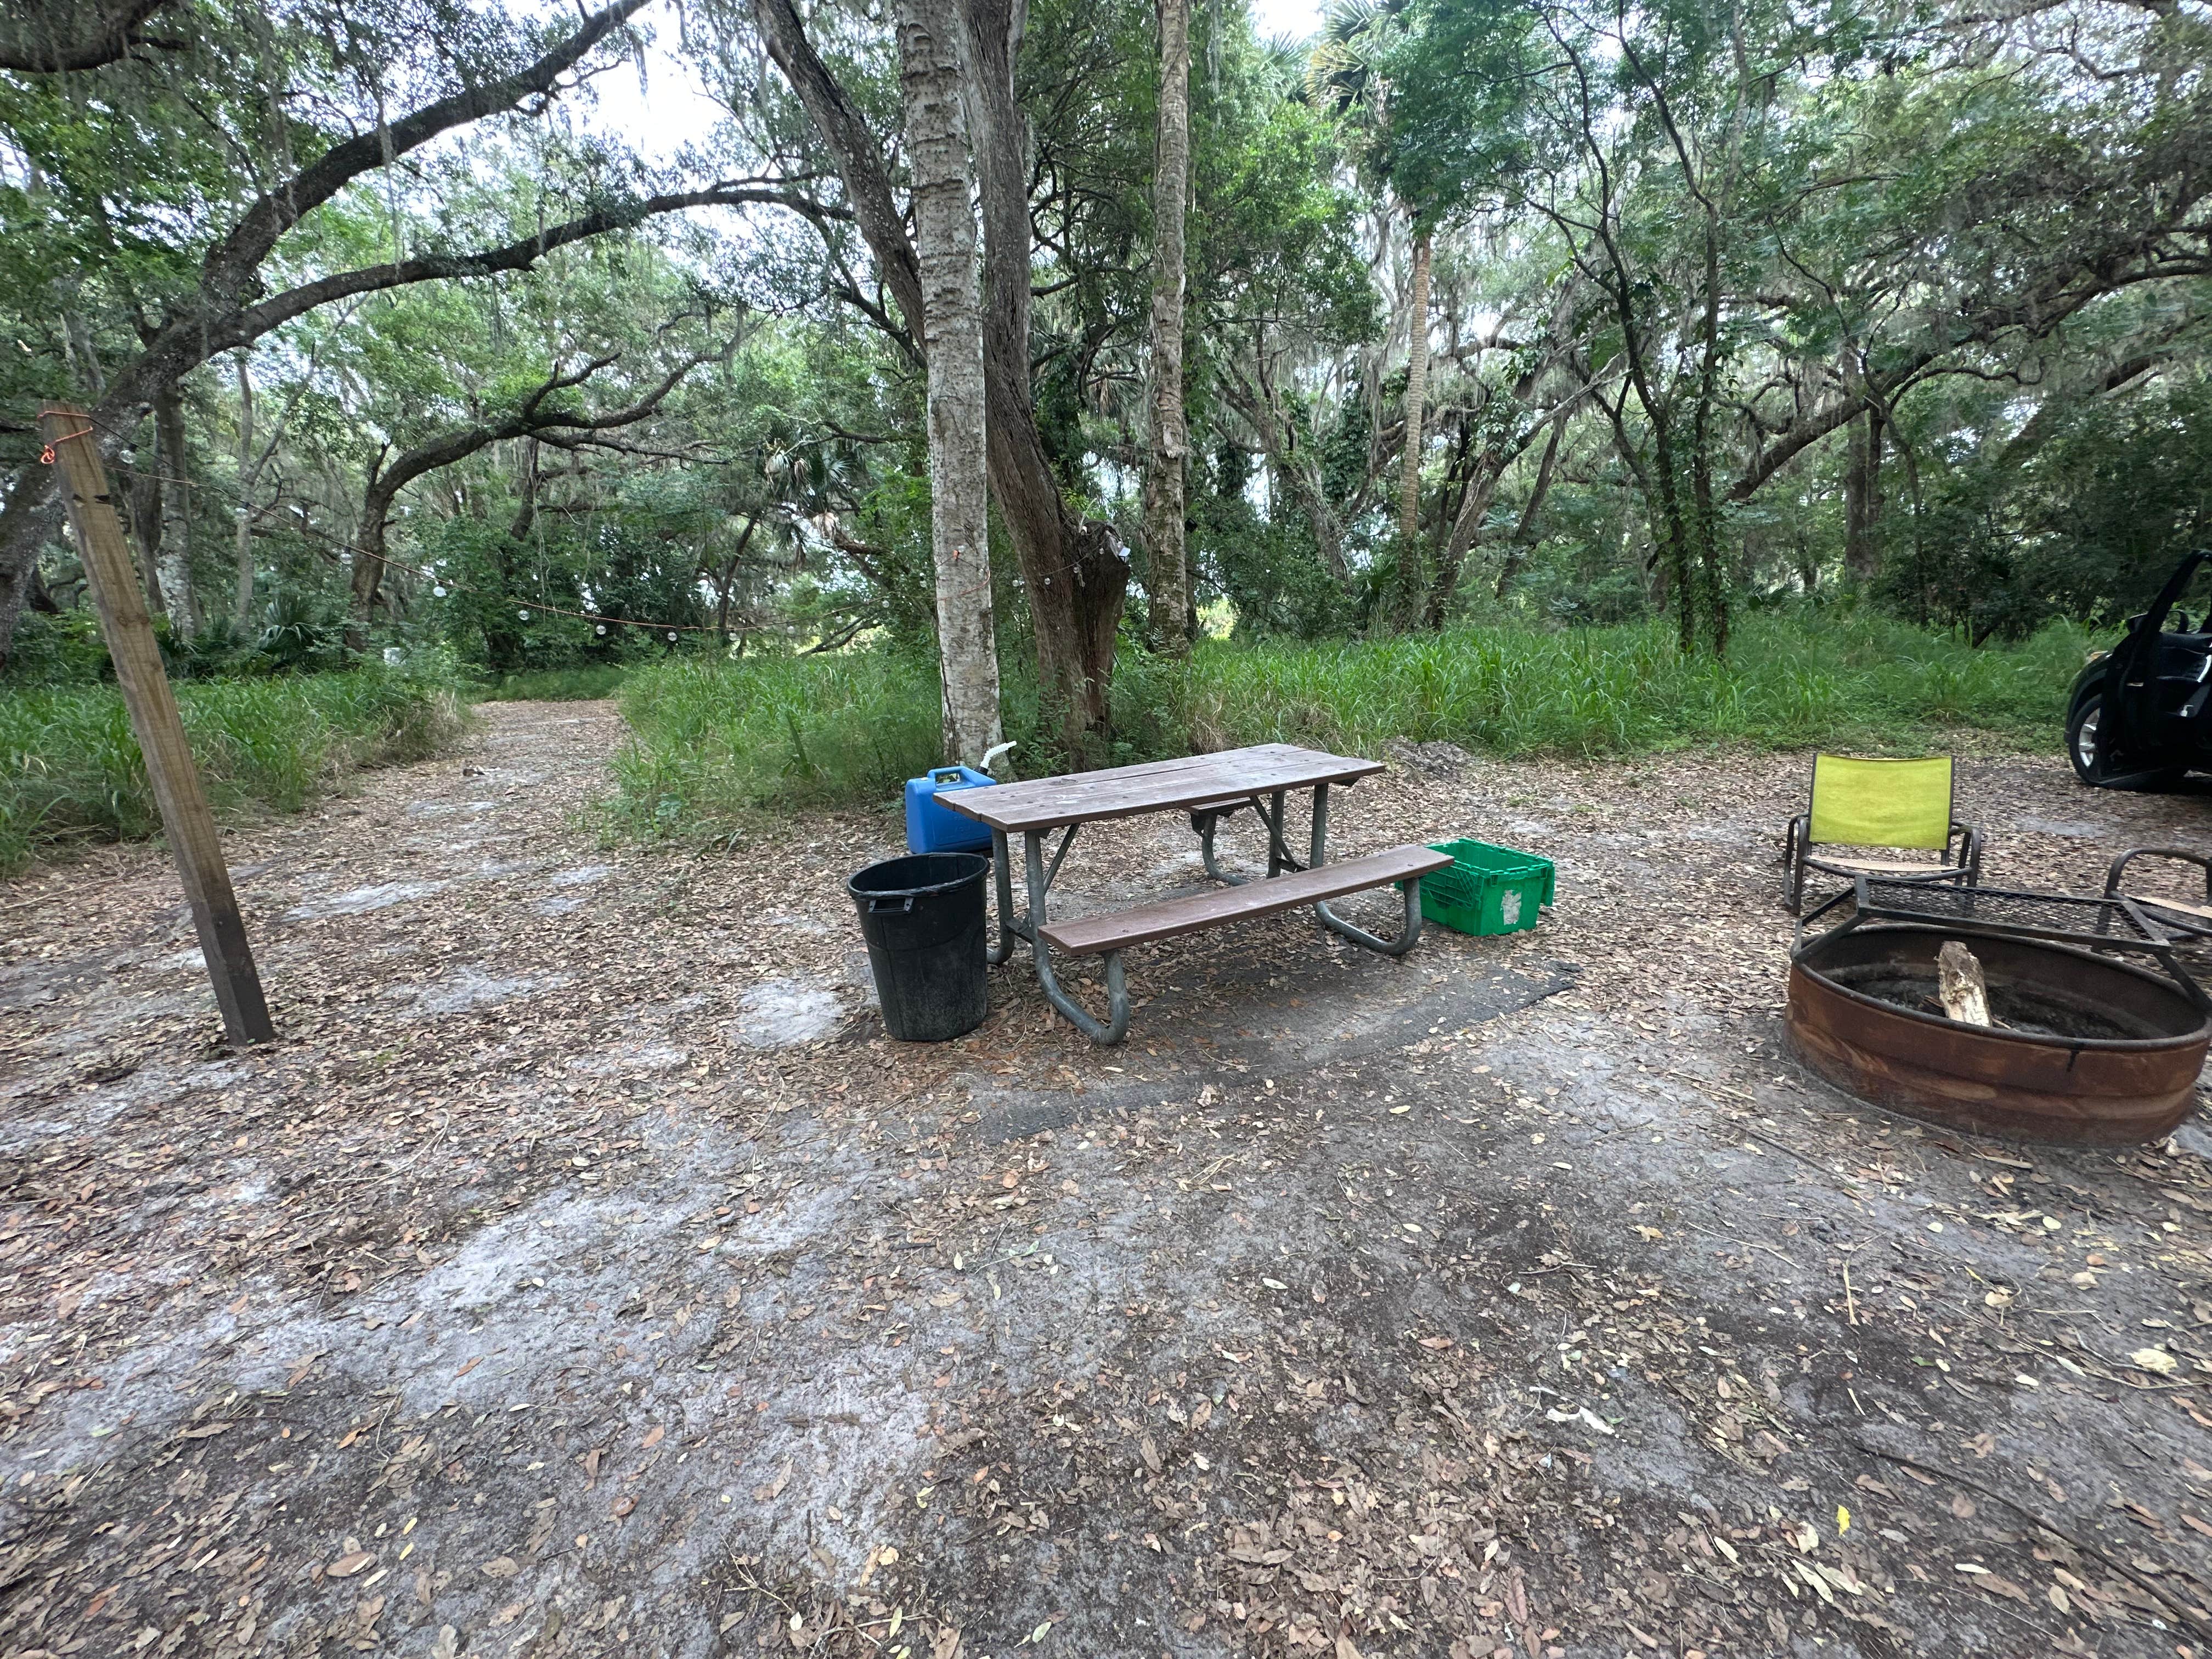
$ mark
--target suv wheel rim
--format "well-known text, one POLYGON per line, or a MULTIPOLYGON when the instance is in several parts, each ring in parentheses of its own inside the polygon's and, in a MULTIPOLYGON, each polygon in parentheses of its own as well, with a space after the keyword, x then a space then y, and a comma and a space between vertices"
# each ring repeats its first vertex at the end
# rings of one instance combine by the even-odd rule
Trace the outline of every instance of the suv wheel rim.
POLYGON ((2101 708, 2094 706, 2087 714, 2077 729, 2075 743, 2075 757, 2078 764, 2085 770, 2094 770, 2097 763, 2097 738, 2101 708))

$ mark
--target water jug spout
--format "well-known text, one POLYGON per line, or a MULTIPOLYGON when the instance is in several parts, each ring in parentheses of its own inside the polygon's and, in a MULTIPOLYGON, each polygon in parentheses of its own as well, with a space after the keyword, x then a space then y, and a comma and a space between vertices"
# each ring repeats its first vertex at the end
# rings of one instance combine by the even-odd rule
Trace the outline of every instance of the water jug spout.
POLYGON ((1012 741, 1006 741, 993 747, 985 753, 981 763, 980 770, 995 776, 995 763, 1000 757, 1013 750, 1018 744, 1012 741))

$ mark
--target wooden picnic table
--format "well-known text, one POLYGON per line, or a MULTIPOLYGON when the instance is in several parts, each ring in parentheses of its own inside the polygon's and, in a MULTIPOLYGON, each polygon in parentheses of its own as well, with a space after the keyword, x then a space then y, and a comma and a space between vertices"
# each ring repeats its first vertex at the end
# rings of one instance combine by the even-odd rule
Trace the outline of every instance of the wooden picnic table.
POLYGON ((988 957, 994 965, 1009 958, 1017 938, 1030 944, 1041 983, 1052 1005, 1096 1042, 1115 1044, 1125 1036, 1130 1011, 1121 954, 1127 947, 1311 903, 1322 925, 1363 947, 1396 956, 1412 948, 1420 932, 1419 878, 1451 861, 1427 847, 1407 846, 1342 864, 1327 864, 1329 790, 1382 770, 1382 763, 1276 743, 1171 760, 941 793, 938 803, 988 825, 992 830, 999 926, 988 957), (1047 920, 1046 896, 1082 825, 1155 811, 1188 811, 1207 874, 1224 887, 1165 899, 1123 911, 1054 923, 1047 920), (1249 806, 1268 830, 1268 874, 1258 879, 1233 876, 1218 867, 1213 844, 1218 821, 1249 806), (1397 880, 1406 884, 1406 921, 1398 936, 1386 940, 1333 914, 1328 901, 1397 880), (1093 1018, 1059 986, 1050 962, 1050 950, 1103 957, 1110 1012, 1104 1022, 1093 1018), (1291 854, 1287 838, 1287 801, 1291 792, 1312 791, 1310 832, 1304 863, 1291 854), (1010 836, 1024 838, 1026 908, 1014 911, 1010 836), (1043 841, 1054 830, 1062 835, 1048 864, 1043 841))

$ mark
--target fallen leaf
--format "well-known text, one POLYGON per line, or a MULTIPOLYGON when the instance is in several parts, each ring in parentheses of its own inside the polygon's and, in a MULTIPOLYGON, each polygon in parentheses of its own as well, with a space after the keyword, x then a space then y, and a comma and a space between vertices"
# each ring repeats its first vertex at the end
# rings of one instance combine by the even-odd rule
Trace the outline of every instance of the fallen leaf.
POLYGON ((502 1555, 483 1564, 482 1569, 485 1576, 495 1579, 505 1579, 515 1577, 520 1571, 520 1565, 513 1558, 502 1555))
POLYGON ((2178 1362, 2172 1355, 2160 1348, 2146 1347, 2135 1352, 2130 1357, 2134 1364, 2143 1370, 2162 1376, 2172 1376, 2178 1369, 2178 1362))
POLYGON ((625 1495, 617 1500, 611 1507, 611 1513, 616 1518, 626 1517, 636 1509, 637 1500, 634 1495, 625 1495))
POLYGON ((650 1449, 655 1446, 665 1437, 665 1429, 663 1425, 654 1425, 646 1434, 641 1442, 641 1449, 650 1449))
POLYGON ((336 1578, 349 1577, 358 1574, 374 1563, 375 1557, 366 1551, 355 1550, 341 1556, 325 1567, 325 1577, 336 1578))
POLYGON ((793 1468, 793 1461, 787 1457, 781 1471, 772 1482, 754 1489, 752 1495, 757 1502, 769 1502, 780 1496, 790 1480, 793 1468))

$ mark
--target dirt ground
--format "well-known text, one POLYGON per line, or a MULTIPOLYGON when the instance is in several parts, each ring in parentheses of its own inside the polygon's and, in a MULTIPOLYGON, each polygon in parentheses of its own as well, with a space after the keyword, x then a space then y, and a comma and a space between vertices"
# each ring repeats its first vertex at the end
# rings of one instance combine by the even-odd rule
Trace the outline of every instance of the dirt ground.
MULTIPOLYGON (((602 846, 586 810, 623 730, 609 706, 497 704, 459 755, 367 778, 355 796, 227 838, 282 1041, 226 1053, 173 872, 155 849, 112 849, 0 889, 0 1654, 498 1655, 1265 1656, 2204 1655, 2212 1647, 2212 1138, 2197 1120, 2160 1147, 2083 1153, 1957 1138, 1838 1096, 1784 1054, 1777 832, 1802 791, 1802 758, 1724 753, 1594 766, 1498 764, 1420 750, 1337 800, 1340 851, 1467 832, 1558 858, 1557 912, 1510 939, 1431 933, 1401 963, 1359 953, 1291 916, 1132 954, 1133 1039, 1105 1052, 1048 1018, 1024 953, 994 975, 990 1020, 957 1043, 915 1048, 884 1038, 842 877, 899 846, 892 813, 811 817, 703 855, 602 846)), ((2204 840, 2209 799, 2089 793, 2054 759, 1964 762, 1961 811, 1989 830, 1992 878, 2092 890, 2119 846, 2204 840)), ((1196 846, 1178 820, 1085 831, 1054 894, 1061 915, 1195 884, 1196 846)))

